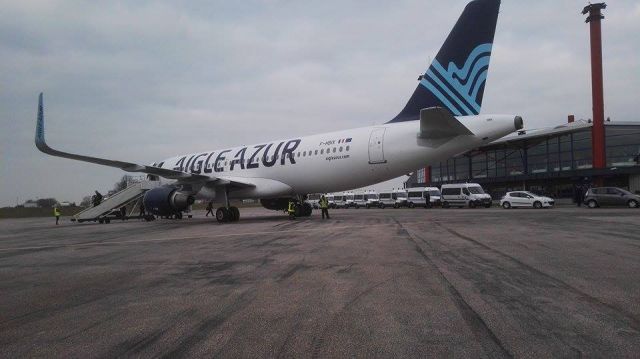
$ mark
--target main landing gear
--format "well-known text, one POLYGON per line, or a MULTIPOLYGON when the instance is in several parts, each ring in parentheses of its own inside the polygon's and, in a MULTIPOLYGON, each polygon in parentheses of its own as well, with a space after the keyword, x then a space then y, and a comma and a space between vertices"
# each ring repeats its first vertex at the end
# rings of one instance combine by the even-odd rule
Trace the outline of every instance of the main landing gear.
POLYGON ((216 220, 221 223, 230 222, 235 222, 239 221, 240 217, 240 213, 238 208, 230 205, 228 197, 228 191, 225 187, 224 194, 224 198, 226 206, 224 207, 219 207, 216 211, 216 220))
POLYGON ((222 223, 225 222, 234 222, 238 221, 240 217, 240 213, 238 208, 233 206, 228 206, 230 207, 219 207, 216 211, 216 217, 217 221, 222 223))
POLYGON ((296 216, 299 217, 307 217, 311 216, 313 210, 312 206, 308 203, 306 202, 301 203, 303 204, 296 204, 296 216))
POLYGON ((310 217, 313 211, 313 207, 309 203, 298 200, 298 201, 295 205, 295 217, 310 217))

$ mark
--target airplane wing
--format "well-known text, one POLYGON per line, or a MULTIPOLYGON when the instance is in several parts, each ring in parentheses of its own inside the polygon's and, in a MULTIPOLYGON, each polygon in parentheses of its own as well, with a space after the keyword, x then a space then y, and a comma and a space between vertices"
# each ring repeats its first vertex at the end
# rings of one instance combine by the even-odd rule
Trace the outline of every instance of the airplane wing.
POLYGON ((202 175, 144 165, 128 162, 100 158, 76 154, 55 150, 48 146, 45 140, 43 100, 43 94, 40 92, 39 99, 38 112, 35 139, 35 144, 38 149, 44 153, 54 156, 77 160, 107 166, 118 168, 128 172, 139 172, 159 176, 164 178, 180 180, 184 182, 200 181, 213 182, 219 182, 220 185, 234 185, 240 187, 253 187, 253 184, 240 181, 202 175))
POLYGON ((440 140, 465 135, 474 135, 471 131, 461 123, 447 110, 441 107, 431 107, 420 110, 420 132, 418 135, 419 138, 430 140, 440 140))

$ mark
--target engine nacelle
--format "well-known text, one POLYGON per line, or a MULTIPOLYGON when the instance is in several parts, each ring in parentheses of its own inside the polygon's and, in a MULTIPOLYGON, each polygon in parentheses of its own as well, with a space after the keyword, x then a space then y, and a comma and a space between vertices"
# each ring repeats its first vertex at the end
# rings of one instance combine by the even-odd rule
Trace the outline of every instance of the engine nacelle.
POLYGON ((194 197, 187 193, 178 191, 176 187, 159 187, 146 192, 143 200, 146 211, 155 215, 164 216, 170 216, 186 210, 195 201, 194 197))
POLYGON ((260 199, 260 202, 263 207, 267 209, 283 211, 288 209, 288 205, 290 200, 289 198, 276 198, 272 199, 260 199))

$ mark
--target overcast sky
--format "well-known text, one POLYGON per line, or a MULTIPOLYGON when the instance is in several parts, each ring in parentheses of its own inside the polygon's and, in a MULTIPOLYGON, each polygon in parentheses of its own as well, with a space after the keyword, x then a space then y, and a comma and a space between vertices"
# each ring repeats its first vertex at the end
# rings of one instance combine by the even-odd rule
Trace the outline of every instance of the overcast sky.
MULTIPOLYGON (((52 147, 74 152, 147 164, 177 154, 383 123, 399 113, 417 84, 416 77, 425 70, 468 1, 415 1, 373 2, 325 1, 189 1, 185 6, 173 1, 111 1, 105 2, 1 1, 0 10, 0 207, 33 198, 54 197, 61 201, 77 201, 95 189, 105 192, 125 173, 120 170, 48 156, 37 151, 33 142, 38 92, 44 91, 47 140, 52 147)), ((580 12, 587 1, 504 1, 501 7, 482 112, 521 114, 530 129, 565 123, 568 114, 591 119, 591 101, 588 26, 580 12)), ((609 1, 603 24, 605 92, 605 115, 616 121, 636 121, 640 86, 640 5, 638 1, 609 1)))

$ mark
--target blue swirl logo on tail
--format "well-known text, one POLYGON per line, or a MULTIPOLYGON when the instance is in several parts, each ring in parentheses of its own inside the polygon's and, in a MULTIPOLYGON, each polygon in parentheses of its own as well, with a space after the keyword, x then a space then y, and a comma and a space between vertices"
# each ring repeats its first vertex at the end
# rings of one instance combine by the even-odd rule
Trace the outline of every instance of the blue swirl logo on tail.
POLYGON ((480 111, 482 98, 479 94, 480 89, 486 80, 491 52, 492 44, 488 43, 478 46, 472 51, 461 68, 451 61, 446 68, 435 59, 422 78, 420 84, 430 91, 436 97, 455 115, 477 115, 480 111))

